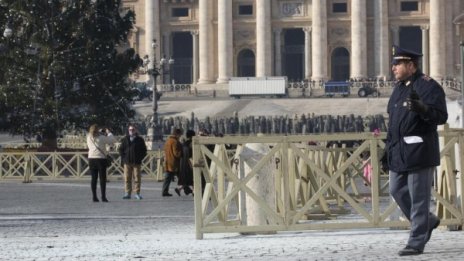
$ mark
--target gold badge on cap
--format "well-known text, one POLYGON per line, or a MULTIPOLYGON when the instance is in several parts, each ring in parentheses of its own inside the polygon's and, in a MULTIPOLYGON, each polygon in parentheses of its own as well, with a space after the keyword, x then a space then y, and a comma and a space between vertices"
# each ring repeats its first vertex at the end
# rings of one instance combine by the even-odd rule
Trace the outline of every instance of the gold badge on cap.
POLYGON ((392 47, 392 54, 394 57, 395 53, 395 47, 392 47))

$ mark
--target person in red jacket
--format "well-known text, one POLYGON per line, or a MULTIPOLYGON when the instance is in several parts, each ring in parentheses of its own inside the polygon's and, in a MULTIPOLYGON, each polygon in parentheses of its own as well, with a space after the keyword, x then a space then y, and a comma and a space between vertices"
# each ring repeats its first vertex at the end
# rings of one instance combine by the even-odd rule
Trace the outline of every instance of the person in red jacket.
POLYGON ((164 146, 165 159, 164 162, 165 166, 164 181, 162 191, 162 197, 169 197, 173 195, 169 193, 169 187, 171 182, 177 174, 179 170, 180 164, 180 160, 182 156, 182 148, 181 144, 179 140, 182 134, 182 130, 177 128, 176 128, 168 138, 164 146))

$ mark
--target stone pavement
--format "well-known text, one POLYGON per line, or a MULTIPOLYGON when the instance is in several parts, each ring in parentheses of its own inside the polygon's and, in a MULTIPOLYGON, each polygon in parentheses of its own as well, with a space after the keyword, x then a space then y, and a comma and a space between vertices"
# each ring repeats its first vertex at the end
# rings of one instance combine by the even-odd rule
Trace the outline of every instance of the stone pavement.
MULTIPOLYGON (((374 229, 331 231, 311 231, 279 232, 273 235, 258 235, 246 236, 235 233, 205 234, 203 240, 195 240, 193 198, 189 196, 161 198, 161 183, 145 180, 142 185, 143 200, 121 200, 123 183, 118 180, 112 180, 108 185, 108 193, 109 203, 95 203, 91 202, 89 181, 68 181, 64 179, 58 181, 36 181, 30 184, 23 184, 18 181, 0 181, 0 260, 398 260, 397 251, 403 247, 409 234, 406 230, 374 229)), ((401 258, 403 260, 464 260, 464 231, 435 230, 422 256, 401 258)))

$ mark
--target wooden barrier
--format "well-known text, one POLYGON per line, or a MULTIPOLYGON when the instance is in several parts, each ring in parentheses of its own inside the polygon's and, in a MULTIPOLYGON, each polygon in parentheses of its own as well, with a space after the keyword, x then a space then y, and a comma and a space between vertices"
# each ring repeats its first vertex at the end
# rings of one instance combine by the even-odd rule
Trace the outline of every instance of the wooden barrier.
MULTIPOLYGON (((33 181, 35 179, 59 179, 63 178, 76 179, 89 178, 90 174, 88 167, 88 163, 87 152, 40 152, 14 149, 14 152, 0 152, 0 180, 5 179, 21 179, 26 183, 33 181)), ((163 158, 162 151, 148 151, 147 155, 143 161, 141 168, 146 177, 154 179, 158 181, 162 180, 163 167, 161 163, 163 158)), ((114 159, 107 171, 109 179, 114 178, 123 178, 123 168, 121 165, 121 159, 117 153, 110 153, 114 159)))
MULTIPOLYGON (((196 238, 202 239, 204 233, 228 232, 255 233, 298 230, 397 227, 405 227, 409 225, 407 221, 390 218, 397 207, 388 194, 388 174, 382 172, 378 163, 385 146, 385 133, 378 135, 371 133, 358 133, 356 134, 340 134, 320 135, 244 137, 194 137, 193 144, 196 238), (248 182, 265 166, 275 165, 275 171, 269 174, 275 176, 275 204, 268 204, 248 186, 248 182), (243 160, 238 156, 241 148, 250 143, 269 144, 270 152, 262 157, 251 171, 244 173, 243 160), (245 198, 253 199, 267 219, 267 225, 248 225, 245 198), (369 152, 373 171, 371 183, 364 187, 362 153, 369 152), (354 148, 325 146, 333 141, 357 142, 358 146, 354 148), (238 147, 233 157, 226 149, 226 145, 238 147), (203 196, 201 188, 201 175, 206 181, 203 196), (207 149, 212 144, 216 145, 214 150, 207 149)), ((446 137, 446 141, 441 148, 442 170, 437 176, 438 181, 432 192, 435 211, 442 220, 442 225, 450 227, 460 227, 464 224, 463 199, 457 204, 458 194, 462 196, 462 185, 457 192, 456 175, 460 175, 462 184, 462 172, 456 172, 454 161, 463 159, 464 130, 446 129, 440 132, 440 137, 446 137), (454 147, 458 145, 461 153, 454 154, 454 147)))
MULTIPOLYGON (((238 232, 242 233, 274 231, 387 227, 407 227, 409 222, 390 218, 397 206, 388 196, 388 175, 380 170, 379 163, 380 155, 384 148, 385 133, 378 135, 371 133, 352 133, 344 134, 277 136, 266 136, 194 137, 193 146, 196 238, 201 239, 204 233, 223 232, 238 232), (264 167, 270 164, 273 168, 275 204, 269 205, 246 184, 264 167), (257 143, 268 144, 270 151, 259 160, 249 172, 245 173, 244 160, 240 158, 240 151, 247 143, 257 143), (246 223, 246 198, 256 201, 268 221, 267 225, 251 226, 246 223), (369 151, 373 172, 371 183, 365 186, 362 171, 363 165, 361 154, 369 151), (331 146, 326 146, 339 141, 358 144, 354 148, 331 146), (206 185, 202 196, 201 181, 203 175, 206 185), (214 144, 214 150, 210 149, 214 144)), ((451 229, 461 229, 464 223, 463 174, 458 168, 464 161, 464 129, 445 129, 439 132, 441 143, 441 165, 437 172, 435 185, 432 194, 435 211, 442 220, 441 224, 451 229)), ((87 152, 43 152, 14 150, 9 152, 0 152, 0 180, 16 179, 28 182, 38 179, 64 179, 76 180, 89 177, 87 152)), ((149 151, 142 164, 142 171, 149 178, 162 181, 162 151, 149 151)), ((112 154, 115 159, 108 170, 108 178, 121 178, 123 173, 119 156, 112 154)))

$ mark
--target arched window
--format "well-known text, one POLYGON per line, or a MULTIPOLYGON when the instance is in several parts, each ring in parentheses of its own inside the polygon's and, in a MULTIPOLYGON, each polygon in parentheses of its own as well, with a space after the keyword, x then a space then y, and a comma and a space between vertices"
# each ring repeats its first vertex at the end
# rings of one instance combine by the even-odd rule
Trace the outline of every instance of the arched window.
POLYGON ((331 71, 332 77, 330 78, 334 81, 345 81, 349 79, 350 72, 349 57, 349 53, 347 49, 342 47, 337 47, 339 48, 334 49, 332 53, 331 60, 331 71))
POLYGON ((240 77, 254 77, 255 75, 255 56, 252 50, 248 49, 243 49, 245 50, 240 51, 238 55, 237 62, 237 76, 240 77))

